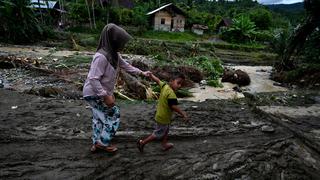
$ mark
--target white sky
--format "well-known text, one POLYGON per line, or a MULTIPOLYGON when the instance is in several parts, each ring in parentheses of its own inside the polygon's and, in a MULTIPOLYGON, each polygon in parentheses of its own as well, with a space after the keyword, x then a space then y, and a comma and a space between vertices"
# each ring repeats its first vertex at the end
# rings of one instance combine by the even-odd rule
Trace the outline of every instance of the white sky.
POLYGON ((303 0, 258 0, 259 3, 264 4, 290 4, 299 2, 303 2, 303 0))

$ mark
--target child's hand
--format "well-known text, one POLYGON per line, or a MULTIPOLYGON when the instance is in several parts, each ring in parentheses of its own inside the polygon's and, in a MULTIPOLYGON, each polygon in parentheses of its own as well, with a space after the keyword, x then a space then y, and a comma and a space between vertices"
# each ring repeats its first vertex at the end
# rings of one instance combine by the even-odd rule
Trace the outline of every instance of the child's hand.
POLYGON ((183 119, 185 122, 189 122, 189 119, 186 113, 187 112, 182 111, 182 115, 181 113, 183 119))

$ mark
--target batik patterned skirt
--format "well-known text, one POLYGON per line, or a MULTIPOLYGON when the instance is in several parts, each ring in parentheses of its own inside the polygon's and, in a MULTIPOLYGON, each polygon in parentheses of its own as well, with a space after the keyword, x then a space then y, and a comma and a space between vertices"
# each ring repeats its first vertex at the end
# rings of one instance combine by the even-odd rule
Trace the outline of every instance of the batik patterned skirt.
POLYGON ((83 98, 88 102, 91 107, 93 116, 92 121, 93 134, 92 138, 93 144, 95 144, 99 143, 102 145, 106 146, 110 145, 110 142, 113 137, 118 129, 120 124, 120 110, 118 106, 109 107, 105 105, 102 98, 101 97, 92 96, 88 96, 83 98))

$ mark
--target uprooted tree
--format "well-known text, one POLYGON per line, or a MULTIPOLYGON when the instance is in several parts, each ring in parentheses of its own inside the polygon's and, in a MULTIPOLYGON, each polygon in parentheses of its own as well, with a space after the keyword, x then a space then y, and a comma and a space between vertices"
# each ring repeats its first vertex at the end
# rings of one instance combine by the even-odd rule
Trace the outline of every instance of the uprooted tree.
POLYGON ((281 70, 289 70, 295 68, 294 61, 291 57, 296 49, 303 46, 308 36, 310 36, 314 30, 318 27, 320 27, 320 0, 305 0, 304 3, 305 8, 307 13, 307 15, 302 25, 298 27, 298 28, 291 36, 289 40, 289 42, 286 48, 282 57, 281 66, 280 65, 281 70))

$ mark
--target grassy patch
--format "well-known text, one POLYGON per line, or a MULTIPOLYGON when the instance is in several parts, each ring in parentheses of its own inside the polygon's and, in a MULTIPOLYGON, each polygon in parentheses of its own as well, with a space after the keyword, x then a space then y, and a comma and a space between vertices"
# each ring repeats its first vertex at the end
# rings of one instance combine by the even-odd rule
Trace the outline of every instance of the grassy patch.
POLYGON ((61 68, 65 67, 67 68, 76 66, 80 64, 86 64, 91 62, 92 58, 91 56, 87 56, 75 55, 76 56, 65 57, 62 59, 58 65, 56 65, 57 68, 61 68))
POLYGON ((193 34, 189 32, 172 32, 154 31, 147 31, 141 36, 142 38, 155 39, 159 40, 174 41, 195 41, 199 39, 199 37, 194 34, 193 34))

